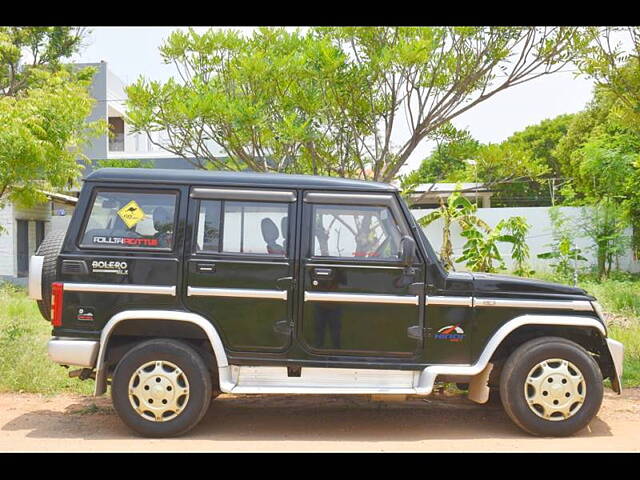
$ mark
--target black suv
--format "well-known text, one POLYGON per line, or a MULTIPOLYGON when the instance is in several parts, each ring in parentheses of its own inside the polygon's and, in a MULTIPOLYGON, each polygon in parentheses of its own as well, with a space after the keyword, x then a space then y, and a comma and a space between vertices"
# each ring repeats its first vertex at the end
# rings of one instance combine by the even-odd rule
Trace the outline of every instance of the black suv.
POLYGON ((386 184, 314 176, 149 169, 101 169, 87 177, 66 235, 50 234, 30 261, 29 290, 53 328, 48 355, 56 363, 81 367, 69 375, 95 379, 95 395, 104 394, 110 383, 114 407, 126 425, 145 436, 175 436, 187 432, 202 419, 212 398, 219 394, 322 394, 429 395, 437 382, 454 382, 468 390, 469 398, 483 404, 494 394, 514 422, 529 433, 541 435, 569 435, 586 426, 598 411, 603 397, 603 379, 610 378, 613 389, 620 394, 623 346, 608 337, 599 305, 581 289, 522 278, 495 275, 446 272, 396 189, 386 184))

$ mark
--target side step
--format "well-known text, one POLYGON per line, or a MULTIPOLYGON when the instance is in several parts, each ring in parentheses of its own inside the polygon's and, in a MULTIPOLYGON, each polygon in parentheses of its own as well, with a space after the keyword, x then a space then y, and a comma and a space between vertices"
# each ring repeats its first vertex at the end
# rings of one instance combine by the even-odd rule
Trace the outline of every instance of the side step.
POLYGON ((289 376, 287 367, 228 366, 231 378, 225 379, 221 378, 221 387, 224 392, 236 394, 286 393, 295 394, 418 394, 417 387, 421 371, 367 369, 317 368, 302 368, 299 376, 289 376))

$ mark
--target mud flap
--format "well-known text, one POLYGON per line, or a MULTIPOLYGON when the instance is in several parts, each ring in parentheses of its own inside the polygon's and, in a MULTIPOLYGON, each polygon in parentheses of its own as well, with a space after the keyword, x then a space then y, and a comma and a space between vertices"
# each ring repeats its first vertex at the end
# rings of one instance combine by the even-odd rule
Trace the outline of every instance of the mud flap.
POLYGON ((490 389, 488 385, 489 377, 493 368, 493 363, 488 363, 486 367, 478 374, 472 377, 469 386, 468 398, 476 403, 483 404, 489 400, 490 389))

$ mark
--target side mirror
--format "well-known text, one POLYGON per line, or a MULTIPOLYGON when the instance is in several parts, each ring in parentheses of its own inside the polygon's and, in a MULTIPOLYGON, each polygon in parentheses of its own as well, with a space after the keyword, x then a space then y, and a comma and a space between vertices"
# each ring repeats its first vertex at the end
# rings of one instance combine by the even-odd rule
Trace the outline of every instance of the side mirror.
POLYGON ((400 243, 400 257, 403 265, 407 267, 411 266, 413 263, 415 258, 416 246, 415 240, 409 236, 403 236, 400 243))

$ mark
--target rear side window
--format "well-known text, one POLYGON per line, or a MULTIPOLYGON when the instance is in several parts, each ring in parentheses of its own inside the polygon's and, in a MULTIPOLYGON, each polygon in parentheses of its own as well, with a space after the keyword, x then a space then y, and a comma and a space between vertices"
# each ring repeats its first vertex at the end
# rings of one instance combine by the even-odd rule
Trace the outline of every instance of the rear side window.
POLYGON ((276 203, 252 201, 210 200, 201 200, 197 223, 196 244, 196 252, 215 252, 249 254, 282 256, 286 255, 288 227, 288 220, 289 205, 285 203, 276 203))
POLYGON ((82 236, 80 246, 90 248, 103 248, 126 249, 138 248, 153 249, 169 249, 173 247, 175 227, 175 214, 177 193, 145 193, 121 191, 98 191, 94 198, 93 205, 82 236))

